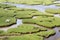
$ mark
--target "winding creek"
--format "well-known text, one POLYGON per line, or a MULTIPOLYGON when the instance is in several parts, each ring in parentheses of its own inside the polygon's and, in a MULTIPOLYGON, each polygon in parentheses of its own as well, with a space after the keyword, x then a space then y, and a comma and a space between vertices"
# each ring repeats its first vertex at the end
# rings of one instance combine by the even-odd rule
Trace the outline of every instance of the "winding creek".
MULTIPOLYGON (((29 5, 17 4, 6 3, 6 4, 10 4, 20 8, 25 8, 32 9, 36 9, 37 10, 45 13, 45 9, 47 8, 51 8, 56 9, 60 8, 60 7, 53 5, 46 6, 40 5, 29 5)), ((48 38, 45 38, 45 40, 58 40, 56 39, 60 38, 60 31, 59 33, 60 27, 56 27, 53 29, 57 32, 56 33, 55 35, 48 38)), ((9 28, 14 28, 18 26, 19 25, 23 24, 22 21, 22 19, 17 19, 17 20, 16 24, 9 27, 1 28, 0 29, 1 30, 7 31, 9 28)), ((60 17, 60 15, 58 14, 56 14, 53 16, 60 17)), ((35 18, 37 17, 32 17, 35 18)))

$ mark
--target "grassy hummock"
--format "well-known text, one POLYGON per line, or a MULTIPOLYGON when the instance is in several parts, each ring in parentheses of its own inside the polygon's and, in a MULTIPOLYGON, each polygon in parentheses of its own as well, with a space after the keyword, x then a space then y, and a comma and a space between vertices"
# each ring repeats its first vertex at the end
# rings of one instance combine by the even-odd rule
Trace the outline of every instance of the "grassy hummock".
POLYGON ((48 37, 56 33, 54 30, 50 30, 48 31, 44 31, 37 33, 36 34, 36 35, 46 37, 48 37))
POLYGON ((43 13, 41 12, 40 12, 34 9, 22 9, 18 11, 16 11, 16 18, 30 18, 35 15, 38 16, 36 15, 41 15, 43 13))
POLYGON ((16 28, 14 28, 8 29, 8 33, 28 33, 37 32, 41 30, 42 31, 48 30, 45 28, 41 28, 33 26, 35 25, 28 24, 24 24, 22 25, 21 25, 16 28))
POLYGON ((13 17, 15 15, 14 11, 10 10, 6 10, 1 8, 0 11, 0 17, 13 17))
POLYGON ((23 19, 28 18, 32 18, 34 16, 52 16, 54 15, 46 14, 41 13, 43 12, 35 11, 33 10, 32 12, 30 9, 30 12, 25 10, 20 12, 19 10, 19 13, 16 14, 16 18, 20 18, 23 19))
MULTIPOLYGON (((45 31, 35 32, 32 34, 31 35, 33 35, 36 36, 34 35, 41 37, 39 36, 44 37, 49 37, 55 34, 56 33, 55 30, 48 30, 50 31, 45 31)), ((0 31, 0 36, 8 35, 6 36, 12 35, 10 36, 14 35, 12 36, 21 36, 24 35, 22 36, 26 35, 30 35, 30 34, 31 33, 25 34, 24 33, 20 35, 20 31, 19 34, 17 31, 16 33, 16 29, 15 31, 14 29, 15 33, 14 32, 10 33, 8 32, 0 31), (12 34, 12 33, 13 33, 14 34, 12 34)), ((21 29, 20 28, 20 30, 21 30, 21 29)), ((22 30, 22 32, 23 32, 23 31, 22 30)))
POLYGON ((36 18, 32 19, 23 19, 23 23, 35 24, 46 27, 51 28, 58 26, 60 26, 60 18, 58 17, 53 17, 41 16, 37 16, 36 18))
POLYGON ((56 14, 60 14, 60 8, 58 9, 47 8, 45 11, 48 13, 56 14))
POLYGON ((16 23, 16 19, 13 17, 0 17, 0 27, 8 26, 16 23))
POLYGON ((0 8, 4 8, 2 9, 9 8, 14 8, 17 7, 12 5, 6 4, 4 4, 0 3, 0 8))
MULTIPOLYGON (((44 38, 40 36, 33 35, 29 34, 31 35, 27 35, 17 36, 11 37, 7 37, 6 36, 7 40, 43 40, 44 38)), ((5 40, 5 39, 4 38, 4 40, 5 40)))

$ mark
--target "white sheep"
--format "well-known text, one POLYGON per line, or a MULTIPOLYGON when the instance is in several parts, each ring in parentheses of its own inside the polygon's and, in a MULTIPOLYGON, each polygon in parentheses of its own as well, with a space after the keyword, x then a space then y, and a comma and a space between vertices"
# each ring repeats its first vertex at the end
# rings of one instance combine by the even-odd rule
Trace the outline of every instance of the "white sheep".
POLYGON ((10 19, 6 19, 6 22, 9 23, 10 21, 10 19))

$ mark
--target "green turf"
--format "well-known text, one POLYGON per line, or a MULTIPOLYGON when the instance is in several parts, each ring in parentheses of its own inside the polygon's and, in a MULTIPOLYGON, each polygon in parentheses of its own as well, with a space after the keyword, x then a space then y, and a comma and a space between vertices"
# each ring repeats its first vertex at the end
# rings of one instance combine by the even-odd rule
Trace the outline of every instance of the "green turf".
MULTIPOLYGON (((49 31, 41 31, 36 33, 33 33, 32 35, 40 36, 39 37, 42 36, 42 37, 49 37, 53 35, 56 33, 55 30, 49 30, 49 31)), ((3 37, 4 35, 12 35, 11 33, 7 33, 8 32, 0 31, 0 36, 2 35, 3 37)), ((15 33, 14 32, 12 32, 13 33, 13 35, 19 35, 20 36, 19 34, 21 33, 16 32, 16 30, 14 30, 15 31, 15 33), (16 34, 15 34, 16 33, 16 34)), ((25 35, 30 35, 29 33, 28 34, 25 34, 25 35)), ((21 36, 24 35, 23 33, 21 36)), ((21 29, 20 29, 21 30, 21 29)), ((23 31, 22 32, 23 32, 23 31)))
POLYGON ((48 13, 56 14, 60 14, 60 8, 58 9, 47 8, 45 11, 48 13))
POLYGON ((34 34, 36 35, 46 37, 48 37, 56 33, 54 30, 50 30, 48 31, 44 31, 34 34))
MULTIPOLYGON (((17 8, 15 6, 12 6, 12 7, 8 5, 7 5, 9 8, 6 8, 4 9, 4 6, 7 6, 3 4, 1 4, 2 5, 0 9, 0 17, 2 17, 1 20, 3 20, 3 22, 4 24, 2 24, 2 21, 1 21, 1 25, 4 25, 4 24, 6 25, 4 21, 5 19, 4 18, 6 17, 7 18, 7 17, 10 18, 10 17, 12 18, 15 17, 15 18, 23 18, 24 20, 25 18, 33 18, 33 16, 47 16, 47 17, 49 16, 50 17, 54 16, 52 14, 48 14, 46 13, 44 14, 44 13, 38 11, 38 10, 35 10, 35 9, 22 9, 22 8, 17 8), (2 6, 3 6, 3 7, 2 6), (4 19, 4 20, 3 19, 4 19)), ((16 19, 13 19, 13 20, 16 20, 16 19)), ((11 24, 11 23, 10 23, 11 24)))
POLYGON ((15 11, 10 10, 6 10, 1 8, 0 11, 0 17, 13 17, 15 13, 13 12, 15 11))
POLYGON ((53 3, 53 1, 56 1, 54 0, 29 0, 31 1, 27 0, 22 0, 24 1, 20 0, 16 1, 18 0, 7 0, 10 2, 15 3, 26 4, 39 4, 48 5, 53 3))
POLYGON ((41 28, 33 26, 35 25, 28 24, 25 24, 21 25, 16 28, 14 28, 8 29, 8 33, 19 33, 17 32, 21 33, 32 32, 38 32, 40 30, 44 30, 44 31, 48 29, 44 28, 41 28))
POLYGON ((8 8, 14 8, 17 7, 9 4, 4 4, 0 3, 0 8, 5 8, 3 9, 8 8))
POLYGON ((42 14, 44 13, 37 11, 39 10, 31 9, 25 9, 13 7, 11 8, 12 7, 6 8, 4 10, 4 5, 1 9, 0 7, 0 16, 5 16, 10 17, 23 18, 32 18, 34 16, 45 16, 43 15, 48 16, 52 16, 54 15, 46 14, 42 14))
POLYGON ((18 36, 12 37, 8 37, 7 40, 43 40, 43 37, 41 37, 34 35, 24 35, 22 36, 18 36))
POLYGON ((21 4, 32 4, 30 5, 35 4, 33 5, 37 4, 46 5, 54 4, 52 3, 56 0, 22 0, 24 1, 20 0, 16 1, 18 0, 0 0, 0 2, 8 2, 21 4))
POLYGON ((13 17, 0 17, 0 27, 2 27, 10 25, 16 23, 16 19, 13 17), (9 22, 6 21, 9 20, 9 22))
POLYGON ((30 9, 24 9, 26 10, 23 9, 18 12, 17 10, 16 15, 16 17, 19 18, 32 18, 34 16, 45 16, 43 15, 48 16, 52 16, 54 15, 47 14, 43 14, 43 13, 33 9, 32 10, 30 9))
MULTIPOLYGON (((17 8, 15 6, 10 6, 10 5, 8 5, 7 6, 3 4, 0 4, 0 27, 8 26, 8 25, 10 26, 12 24, 16 23, 16 19, 18 19, 18 18, 22 18, 23 24, 18 26, 17 26, 17 28, 10 28, 10 29, 8 29, 6 32, 2 30, 0 30, 0 36, 12 36, 12 37, 3 38, 3 40, 7 39, 6 40, 43 40, 43 37, 49 37, 51 35, 55 34, 55 31, 54 30, 49 30, 49 31, 47 31, 48 29, 45 27, 52 28, 57 26, 60 26, 60 18, 59 17, 55 17, 53 16, 53 13, 59 13, 59 11, 60 9, 57 9, 58 11, 57 12, 54 12, 54 9, 52 15, 51 12, 43 13, 38 11, 38 10, 35 10, 35 9, 22 9, 22 8, 17 8), (38 24, 40 27, 37 27, 38 24), (37 18, 34 18, 34 16, 37 18), (6 20, 9 20, 9 21, 6 21, 6 20), (35 26, 34 24, 36 24, 35 26), (41 26, 43 26, 41 27, 41 26), (50 13, 50 14, 49 13, 50 13), (31 35, 30 35, 31 34, 31 35)), ((47 4, 47 2, 45 1, 44 2, 46 2, 46 3, 43 3, 44 5, 47 4)), ((10 0, 10 1, 14 1, 14 0, 10 0)), ((51 2, 48 3, 49 5, 51 2)), ((17 1, 18 4, 18 1, 17 1)), ((1 0, 0 0, 1 1, 1 0)), ((33 1, 33 0, 32 0, 33 1)), ((35 0, 34 1, 35 1, 35 0)), ((40 1, 40 0, 39 0, 40 1)), ((43 1, 43 0, 42 0, 43 1)), ((48 0, 47 0, 48 1, 48 0)), ((51 1, 52 1, 52 0, 51 1)))
POLYGON ((36 24, 42 26, 49 27, 47 28, 52 28, 60 25, 60 18, 58 17, 52 17, 42 16, 38 16, 34 19, 23 19, 23 23, 27 23, 36 24))

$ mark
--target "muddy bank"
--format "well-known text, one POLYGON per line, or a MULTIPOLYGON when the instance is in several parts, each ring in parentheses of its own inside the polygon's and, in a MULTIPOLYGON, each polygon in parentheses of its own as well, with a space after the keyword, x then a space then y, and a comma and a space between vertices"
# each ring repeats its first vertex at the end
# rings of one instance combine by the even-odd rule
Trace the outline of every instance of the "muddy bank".
POLYGON ((58 40, 56 39, 60 38, 60 32, 59 31, 60 27, 57 27, 53 29, 57 32, 56 33, 55 35, 48 38, 45 38, 45 40, 58 40))

